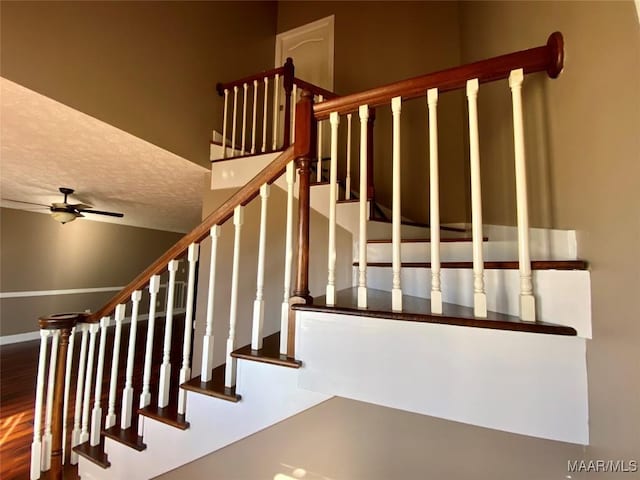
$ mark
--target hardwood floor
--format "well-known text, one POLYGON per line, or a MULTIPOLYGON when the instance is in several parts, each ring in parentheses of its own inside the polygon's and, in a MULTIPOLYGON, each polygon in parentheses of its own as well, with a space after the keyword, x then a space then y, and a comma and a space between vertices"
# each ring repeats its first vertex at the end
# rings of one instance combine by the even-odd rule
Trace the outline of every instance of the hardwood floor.
MULTIPOLYGON (((23 480, 29 478, 32 436, 33 430, 35 394, 35 384, 40 341, 29 341, 0 347, 0 478, 4 480, 23 480)), ((134 389, 134 408, 141 390, 147 326, 147 321, 138 323, 133 383, 134 389)), ((154 334, 153 363, 151 383, 152 387, 152 403, 157 397, 157 388, 162 352, 162 345, 164 333, 164 319, 158 317, 154 334)), ((184 324, 184 315, 174 317, 171 354, 172 371, 177 376, 181 359, 184 324)), ((126 357, 129 334, 129 325, 123 325, 119 361, 116 411, 119 422, 121 392, 125 381, 126 357)), ((103 415, 106 414, 108 398, 114 328, 108 329, 103 381, 102 400, 103 415)), ((74 374, 71 380, 68 416, 67 421, 67 464, 70 447, 68 442, 73 426, 74 397, 75 397, 79 351, 79 336, 74 347, 74 374)), ((177 397, 177 379, 172 379, 171 392, 172 398, 177 397)), ((75 469, 66 469, 65 478, 78 478, 75 469)), ((137 423, 137 409, 133 408, 133 424, 137 423)), ((94 400, 92 389, 91 398, 91 408, 94 400)))

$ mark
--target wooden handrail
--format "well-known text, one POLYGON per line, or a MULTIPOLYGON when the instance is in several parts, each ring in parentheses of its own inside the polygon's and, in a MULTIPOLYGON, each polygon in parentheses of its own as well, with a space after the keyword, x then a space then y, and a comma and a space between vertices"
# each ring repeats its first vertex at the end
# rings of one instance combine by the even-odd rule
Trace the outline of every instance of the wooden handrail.
POLYGON ((318 86, 295 77, 294 82, 300 89, 308 91, 315 95, 322 95, 325 100, 330 99, 338 98, 340 96, 335 93, 318 86))
POLYGON ((255 80, 263 80, 265 77, 272 78, 277 74, 283 75, 285 72, 285 67, 283 66, 268 70, 266 70, 243 78, 236 80, 224 83, 217 83, 216 88, 217 91, 220 96, 224 95, 224 89, 232 90, 236 86, 240 87, 246 83, 251 84, 255 80))
POLYGON ((554 32, 549 37, 546 45, 500 56, 404 80, 355 94, 344 96, 314 105, 314 116, 319 120, 328 118, 331 112, 337 112, 341 114, 355 112, 361 104, 373 107, 388 104, 393 97, 401 96, 405 100, 426 95, 426 91, 431 88, 437 88, 441 93, 465 87, 467 80, 477 78, 481 84, 508 77, 512 70, 522 68, 525 74, 546 71, 551 78, 556 78, 562 71, 564 60, 563 38, 561 32, 554 32))
POLYGON ((294 147, 290 146, 239 190, 230 197, 216 210, 212 213, 190 232, 183 237, 117 294, 105 305, 97 311, 89 315, 86 321, 90 323, 98 323, 101 318, 110 314, 118 304, 126 303, 134 291, 142 289, 149 281, 152 276, 162 273, 169 262, 185 254, 192 243, 198 243, 208 236, 212 226, 222 224, 232 217, 236 206, 247 204, 259 194, 260 188, 265 183, 272 183, 284 173, 287 164, 294 159, 294 147))

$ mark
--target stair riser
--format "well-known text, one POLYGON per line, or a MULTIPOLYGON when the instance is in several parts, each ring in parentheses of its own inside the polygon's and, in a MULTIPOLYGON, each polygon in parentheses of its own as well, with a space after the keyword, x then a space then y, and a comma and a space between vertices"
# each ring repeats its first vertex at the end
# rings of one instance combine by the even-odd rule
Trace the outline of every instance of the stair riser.
MULTIPOLYGON (((533 285, 536 302, 538 320, 572 327, 576 329, 578 336, 591 339, 591 313, 590 280, 589 272, 581 270, 540 270, 533 272, 533 285)), ((519 316, 519 270, 507 270, 491 269, 485 271, 485 289, 487 296, 487 308, 491 311, 519 316)), ((443 302, 473 307, 473 271, 469 269, 442 269, 441 275, 443 302)), ((426 298, 431 298, 431 269, 423 268, 402 268, 401 277, 403 294, 426 298)), ((392 272, 390 267, 368 267, 367 272, 367 283, 370 288, 391 291, 392 272)), ((357 279, 357 268, 354 268, 354 278, 357 279)))
POLYGON ((581 444, 588 444, 588 421, 585 340, 580 338, 399 321, 317 312, 298 312, 298 349, 300 357, 305 359, 305 368, 300 370, 299 386, 310 390, 490 428, 537 437, 581 444))
POLYGON ((327 400, 331 396, 298 389, 298 370, 251 361, 238 359, 237 390, 244 398, 238 404, 191 392, 187 393, 187 419, 190 423, 190 429, 182 431, 145 417, 144 439, 148 449, 140 453, 107 438, 105 448, 112 466, 104 471, 81 459, 80 474, 88 474, 87 478, 106 480, 111 479, 116 480, 128 478, 137 479, 150 478, 203 456, 327 400))
MULTIPOLYGON (((518 259, 518 244, 514 241, 488 241, 483 243, 483 261, 512 261, 518 259)), ((440 261, 473 261, 472 242, 443 242, 440 246, 440 261)), ((406 262, 431 262, 431 244, 427 242, 401 243, 401 261, 406 262)), ((392 262, 392 243, 370 243, 367 247, 367 262, 392 262)), ((547 252, 536 249, 534 244, 530 254, 532 260, 575 260, 567 255, 560 255, 556 257, 549 257, 547 252)))

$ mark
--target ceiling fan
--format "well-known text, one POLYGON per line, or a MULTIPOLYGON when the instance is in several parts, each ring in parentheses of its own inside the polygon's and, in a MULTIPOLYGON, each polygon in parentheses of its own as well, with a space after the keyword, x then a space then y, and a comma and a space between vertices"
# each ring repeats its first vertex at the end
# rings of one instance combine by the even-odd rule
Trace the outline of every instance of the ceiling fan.
POLYGON ((125 214, 105 211, 94 210, 92 206, 83 203, 73 204, 67 202, 67 197, 75 192, 72 188, 60 187, 59 190, 64 196, 63 202, 59 203, 54 202, 50 205, 14 200, 9 200, 13 202, 35 205, 48 208, 50 210, 52 218, 62 224, 74 221, 77 218, 83 218, 85 213, 117 217, 123 217, 125 214))

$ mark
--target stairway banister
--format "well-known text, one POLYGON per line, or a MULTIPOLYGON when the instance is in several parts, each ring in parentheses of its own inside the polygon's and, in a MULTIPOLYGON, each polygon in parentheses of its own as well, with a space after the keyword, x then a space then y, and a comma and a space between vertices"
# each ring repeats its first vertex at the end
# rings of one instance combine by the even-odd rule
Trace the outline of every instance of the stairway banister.
POLYGON ((224 89, 231 90, 235 87, 242 87, 246 83, 253 83, 254 80, 262 81, 265 77, 269 78, 273 78, 277 74, 284 75, 286 71, 286 66, 282 66, 273 69, 262 71, 258 73, 247 76, 239 79, 224 83, 220 82, 216 84, 216 90, 219 95, 222 96, 224 95, 224 89))
POLYGON ((118 304, 127 302, 133 291, 142 289, 149 281, 152 276, 161 274, 169 262, 186 254, 189 247, 192 243, 199 243, 208 236, 211 228, 215 225, 220 225, 232 217, 235 207, 245 205, 258 195, 261 187, 265 183, 272 183, 285 172, 286 165, 294 159, 294 147, 290 146, 239 190, 230 197, 217 209, 206 218, 197 226, 178 241, 100 309, 87 317, 87 323, 98 323, 102 317, 107 316, 113 311, 118 304))
POLYGON ((525 74, 546 71, 550 78, 557 78, 562 70, 564 62, 564 44, 562 34, 558 32, 554 32, 549 36, 546 45, 503 55, 396 82, 355 94, 347 95, 314 105, 314 114, 317 120, 327 119, 332 111, 341 114, 357 112, 359 105, 367 105, 373 107, 389 104, 392 98, 400 96, 405 100, 425 96, 428 89, 437 87, 440 93, 465 88, 467 80, 476 78, 482 83, 508 78, 511 71, 518 68, 522 68, 525 74))
POLYGON ((308 91, 314 95, 322 95, 326 99, 332 99, 337 98, 340 96, 333 92, 308 82, 294 76, 294 83, 302 90, 308 91))

